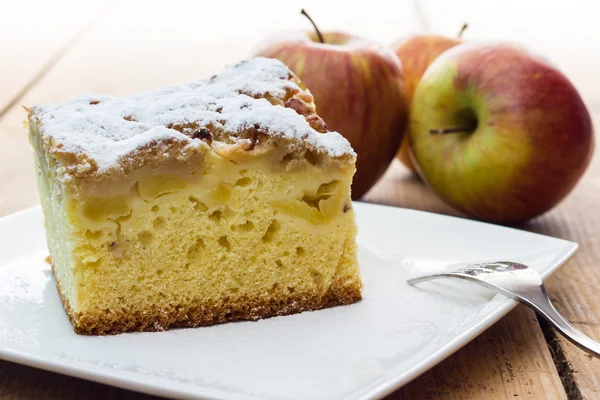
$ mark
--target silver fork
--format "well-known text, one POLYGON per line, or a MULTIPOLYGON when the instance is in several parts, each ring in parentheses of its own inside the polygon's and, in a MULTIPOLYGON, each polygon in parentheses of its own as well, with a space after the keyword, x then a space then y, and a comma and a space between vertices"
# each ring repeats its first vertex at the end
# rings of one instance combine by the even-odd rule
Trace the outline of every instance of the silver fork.
POLYGON ((594 356, 600 358, 600 344, 583 334, 564 318, 555 308, 549 298, 544 284, 539 274, 534 270, 522 264, 508 261, 496 261, 496 262, 452 264, 452 270, 441 273, 426 275, 414 278, 407 281, 410 285, 441 278, 456 278, 471 281, 495 291, 520 302, 530 307, 550 323, 565 337, 581 349, 594 356))

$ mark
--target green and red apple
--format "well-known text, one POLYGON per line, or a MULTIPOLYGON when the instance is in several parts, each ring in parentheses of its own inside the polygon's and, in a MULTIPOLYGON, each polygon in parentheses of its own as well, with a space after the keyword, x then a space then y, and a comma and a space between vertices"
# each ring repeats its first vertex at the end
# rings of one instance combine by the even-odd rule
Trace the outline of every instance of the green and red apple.
POLYGON ((349 140, 357 154, 357 169, 352 186, 352 198, 357 199, 363 196, 379 179, 385 172, 398 150, 407 121, 407 105, 404 88, 402 68, 398 59, 391 49, 372 41, 342 32, 321 32, 317 30, 279 33, 262 43, 252 55, 276 58, 282 61, 299 77, 314 96, 318 114, 323 118, 329 129, 337 131, 349 140))
POLYGON ((594 147, 593 129, 589 113, 577 90, 565 76, 544 59, 522 48, 507 44, 473 44, 460 44, 443 53, 430 65, 416 87, 411 105, 411 119, 410 136, 413 158, 422 177, 439 196, 453 207, 474 218, 497 223, 517 223, 539 215, 549 210, 563 199, 574 187, 588 166, 594 147))
MULTIPOLYGON (((429 66, 440 54, 462 42, 462 35, 467 26, 465 23, 456 38, 430 34, 422 34, 409 37, 405 39, 401 39, 392 45, 392 49, 399 58, 402 65, 405 78, 405 84, 407 101, 409 105, 413 96, 415 88, 426 70, 429 66)), ((398 158, 405 166, 411 170, 415 169, 409 154, 409 134, 405 133, 402 140, 401 146, 397 154, 398 158)))

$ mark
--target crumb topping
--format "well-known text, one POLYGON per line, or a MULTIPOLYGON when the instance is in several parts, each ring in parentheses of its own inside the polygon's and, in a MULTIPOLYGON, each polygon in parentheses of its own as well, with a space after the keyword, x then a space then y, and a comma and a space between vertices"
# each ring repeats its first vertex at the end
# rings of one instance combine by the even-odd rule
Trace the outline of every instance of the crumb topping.
POLYGON ((187 85, 172 87, 125 97, 96 96, 88 95, 57 105, 35 105, 30 112, 30 120, 37 124, 41 135, 52 142, 51 152, 59 156, 65 154, 74 155, 80 162, 83 158, 97 172, 106 171, 116 167, 139 149, 156 144, 178 142, 188 149, 212 144, 216 140, 223 140, 230 144, 243 143, 253 147, 257 140, 257 132, 268 137, 277 137, 294 142, 302 142, 331 157, 356 156, 348 141, 338 133, 328 131, 325 122, 316 115, 310 92, 300 89, 298 80, 286 66, 278 60, 265 58, 253 58, 228 67, 219 74, 187 85))

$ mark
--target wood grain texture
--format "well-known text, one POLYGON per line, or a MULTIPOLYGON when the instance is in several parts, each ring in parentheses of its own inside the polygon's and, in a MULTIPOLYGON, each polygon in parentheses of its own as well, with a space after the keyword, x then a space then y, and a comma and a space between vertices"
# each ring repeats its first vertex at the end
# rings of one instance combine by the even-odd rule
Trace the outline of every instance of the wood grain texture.
POLYGON ((479 399, 505 399, 509 398, 528 399, 565 399, 566 395, 557 374, 555 366, 544 341, 540 339, 539 325, 535 313, 521 305, 495 325, 448 359, 388 397, 389 400, 419 399, 462 400, 479 399))
POLYGON ((3 2, 0 8, 0 52, 2 59, 0 63, 0 116, 9 108, 13 100, 21 96, 31 84, 41 78, 84 34, 87 27, 98 18, 109 4, 109 0, 94 0, 82 2, 75 0, 37 1, 17 1, 3 2))
POLYGON ((57 399, 64 400, 116 400, 120 399, 143 400, 151 400, 159 398, 83 380, 36 369, 16 364, 0 361, 0 399, 7 400, 57 399))
MULTIPOLYGON (((578 186, 568 198, 554 210, 542 217, 526 224, 522 228, 535 232, 578 242, 580 247, 574 258, 548 280, 548 291, 558 310, 580 330, 595 340, 600 341, 600 184, 600 158, 596 154, 588 171, 578 186)), ((554 350, 559 360, 562 355, 569 364, 564 371, 565 383, 572 398, 596 399, 600 397, 600 360, 589 356, 561 337, 557 337, 554 350)), ((600 126, 600 111, 594 115, 595 126, 600 126)))
MULTIPOLYGON (((171 1, 162 6, 140 1, 119 2, 38 82, 34 82, 19 104, 59 101, 87 92, 122 94, 193 80, 211 73, 248 54, 260 39, 274 30, 307 28, 307 23, 298 16, 298 7, 295 3, 276 1, 239 2, 221 1, 212 3, 171 1), (227 21, 216 16, 228 15, 227 21)), ((390 399, 566 398, 542 331, 532 312, 520 307, 464 348, 433 369, 392 395, 390 399)), ((370 2, 344 7, 344 13, 338 12, 339 4, 315 0, 302 3, 323 29, 343 29, 391 43, 398 37, 419 31, 426 25, 444 33, 454 32, 467 19, 471 26, 466 38, 473 37, 478 29, 490 37, 524 39, 537 35, 530 43, 553 54, 559 54, 561 64, 584 94, 590 107, 599 103, 597 75, 591 76, 593 62, 586 64, 582 44, 571 45, 547 26, 540 28, 525 27, 526 18, 519 16, 512 23, 510 10, 518 5, 506 0, 507 10, 490 13, 469 2, 457 0, 450 9, 437 1, 427 1, 420 8, 408 0, 373 7, 370 2), (521 31, 513 31, 518 21, 522 21, 521 31)), ((595 265, 600 263, 600 224, 597 199, 600 192, 600 168, 596 162, 570 198, 547 215, 521 228, 578 241, 582 247, 574 259, 550 280, 550 292, 558 307, 586 333, 600 339, 599 277, 595 265)), ((0 216, 37 203, 30 149, 22 126, 25 113, 16 104, 0 120, 0 216)), ((78 399, 97 398, 127 398, 146 399, 151 397, 0 361, 0 398, 17 399, 44 398, 78 399)), ((366 197, 369 201, 447 214, 456 214, 395 161, 385 177, 366 197)), ((569 394, 580 393, 588 400, 599 396, 600 365, 559 338, 552 350, 566 356, 564 370, 569 394)), ((583 40, 591 28, 572 26, 572 36, 583 40)), ((8 78, 0 73, 0 85, 6 85, 8 78)), ((538 11, 531 5, 530 14, 538 11)))

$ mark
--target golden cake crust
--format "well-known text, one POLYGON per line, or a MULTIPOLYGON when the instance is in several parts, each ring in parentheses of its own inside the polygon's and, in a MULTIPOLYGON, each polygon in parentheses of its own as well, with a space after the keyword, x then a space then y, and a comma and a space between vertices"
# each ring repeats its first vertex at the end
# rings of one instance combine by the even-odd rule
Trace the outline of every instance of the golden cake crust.
POLYGON ((338 133, 329 131, 324 121, 317 115, 312 95, 286 66, 277 60, 258 58, 241 62, 210 78, 184 86, 168 88, 135 96, 119 98, 96 96, 83 97, 58 105, 37 105, 28 110, 29 123, 35 125, 39 134, 40 146, 52 168, 57 168, 69 183, 78 180, 106 180, 125 175, 134 170, 147 166, 153 168, 167 159, 186 160, 211 150, 228 159, 255 157, 274 147, 284 150, 288 153, 311 151, 325 158, 346 164, 354 163, 356 155, 347 141, 338 133))
POLYGON ((362 282, 358 280, 346 285, 333 284, 323 296, 318 293, 274 293, 261 297, 239 299, 235 301, 208 301, 200 300, 194 303, 160 308, 151 307, 133 312, 127 312, 120 310, 81 314, 73 311, 67 299, 63 294, 58 283, 56 286, 66 313, 73 327, 75 333, 85 335, 109 335, 130 332, 156 332, 176 328, 206 326, 236 321, 255 321, 266 318, 288 315, 355 303, 362 299, 362 282))

